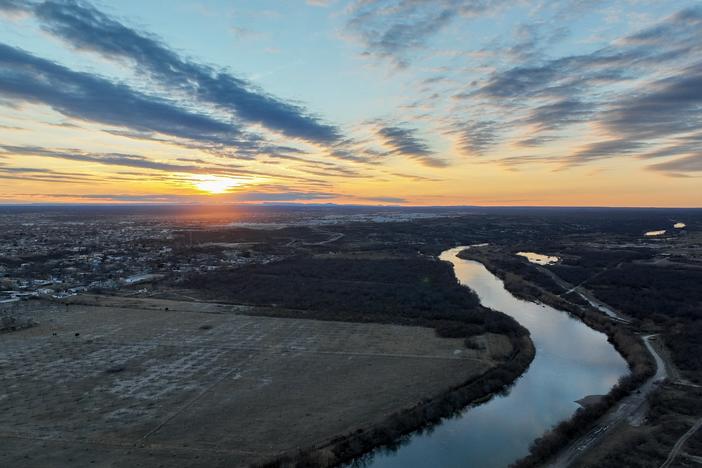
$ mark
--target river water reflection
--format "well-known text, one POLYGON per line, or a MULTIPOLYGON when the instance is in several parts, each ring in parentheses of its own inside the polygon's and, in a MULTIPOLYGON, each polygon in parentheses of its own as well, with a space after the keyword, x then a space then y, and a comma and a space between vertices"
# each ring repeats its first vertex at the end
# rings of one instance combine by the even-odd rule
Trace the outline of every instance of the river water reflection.
POLYGON ((503 467, 527 454, 530 443, 555 424, 571 416, 579 406, 575 401, 587 396, 607 393, 620 377, 628 373, 626 362, 607 341, 606 336, 593 330, 566 314, 550 307, 517 299, 504 289, 502 281, 493 275, 481 263, 459 259, 456 255, 467 247, 456 247, 442 253, 440 259, 452 262, 457 279, 477 293, 483 305, 510 315, 529 330, 536 349, 536 356, 530 367, 506 395, 498 396, 481 405, 467 409, 458 417, 445 420, 428 433, 412 435, 407 443, 394 452, 380 449, 366 458, 362 466, 402 468, 411 467, 503 467))

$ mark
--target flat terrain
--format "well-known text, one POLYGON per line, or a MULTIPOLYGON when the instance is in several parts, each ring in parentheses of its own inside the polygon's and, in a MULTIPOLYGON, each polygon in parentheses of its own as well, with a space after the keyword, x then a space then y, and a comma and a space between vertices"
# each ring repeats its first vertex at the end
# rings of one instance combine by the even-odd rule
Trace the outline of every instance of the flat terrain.
POLYGON ((509 340, 497 334, 479 337, 486 350, 468 350, 460 339, 440 338, 429 328, 252 316, 240 313, 253 308, 169 301, 92 297, 67 305, 39 303, 30 313, 40 326, 0 336, 0 466, 16 467, 105 466, 115 467, 242 466, 263 461, 283 452, 322 443, 333 437, 361 428, 489 369, 510 351, 509 340))

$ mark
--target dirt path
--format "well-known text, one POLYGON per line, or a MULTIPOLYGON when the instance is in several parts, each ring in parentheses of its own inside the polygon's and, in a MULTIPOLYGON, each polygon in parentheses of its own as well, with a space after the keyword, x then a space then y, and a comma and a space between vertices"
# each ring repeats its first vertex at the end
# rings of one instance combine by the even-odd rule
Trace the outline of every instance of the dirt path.
POLYGON ((307 242, 301 239, 293 239, 285 245, 286 247, 301 246, 317 246, 329 244, 339 240, 345 236, 345 233, 334 232, 319 228, 313 228, 313 230, 320 233, 325 234, 330 236, 329 238, 321 241, 313 242, 307 242))
MULTIPOLYGON (((564 280, 552 271, 545 267, 537 266, 538 269, 552 278, 565 292, 560 295, 561 297, 571 292, 575 292, 593 307, 602 312, 612 319, 626 323, 629 323, 631 320, 622 314, 598 299, 588 290, 582 286, 583 282, 578 285, 574 285, 564 280)), ((601 272, 590 278, 591 279, 605 272, 601 272)))
POLYGON ((660 468, 668 468, 673 462, 677 456, 687 440, 702 426, 702 418, 701 418, 695 422, 695 423, 687 432, 680 437, 673 447, 667 458, 660 468))

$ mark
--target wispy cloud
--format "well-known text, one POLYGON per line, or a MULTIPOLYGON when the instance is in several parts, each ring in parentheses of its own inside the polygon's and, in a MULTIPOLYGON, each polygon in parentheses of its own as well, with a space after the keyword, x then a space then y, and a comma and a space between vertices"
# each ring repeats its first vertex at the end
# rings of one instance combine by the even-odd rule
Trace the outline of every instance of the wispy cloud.
MULTIPOLYGON (((312 186, 321 187, 329 185, 328 178, 345 174, 322 172, 315 176, 315 170, 298 170, 302 175, 293 175, 289 169, 282 172, 264 172, 251 169, 246 166, 236 164, 209 162, 195 158, 179 158, 179 162, 185 162, 191 164, 181 164, 172 162, 155 160, 141 155, 118 153, 103 153, 89 152, 78 149, 55 149, 36 146, 0 145, 0 158, 6 157, 27 156, 47 158, 89 163, 109 166, 126 167, 161 173, 166 175, 169 180, 176 180, 178 174, 216 175, 246 179, 270 179, 287 180, 296 183, 300 186, 312 186)), ((136 173, 135 175, 154 179, 158 177, 152 173, 136 173)))
POLYGON ((438 158, 430 148, 426 141, 419 137, 416 129, 410 128, 404 125, 381 125, 376 129, 377 134, 381 139, 383 145, 390 148, 389 154, 404 156, 414 159, 427 166, 436 167, 445 167, 448 163, 438 158))
MULTIPOLYGON (((483 110, 490 116, 453 125, 460 136, 459 143, 466 153, 482 154, 503 143, 513 143, 518 147, 535 148, 568 134, 568 127, 585 124, 594 132, 587 144, 571 145, 569 164, 581 164, 599 159, 621 156, 639 156, 667 139, 699 129, 701 122, 702 57, 697 46, 702 40, 702 7, 693 7, 678 12, 660 20, 657 24, 613 41, 607 46, 589 53, 546 59, 525 55, 517 65, 498 69, 482 79, 473 82, 456 95, 457 102, 483 110)), ((507 161, 519 161, 511 154, 507 161)))
POLYGON ((337 198, 339 195, 332 193, 308 192, 291 191, 293 192, 269 192, 248 191, 234 194, 230 197, 232 201, 251 202, 287 202, 296 201, 317 200, 321 200, 337 198))
MULTIPOLYGON (((702 124, 702 64, 684 70, 681 74, 659 80, 652 83, 636 94, 624 97, 614 102, 599 114, 599 125, 612 137, 610 141, 592 144, 584 150, 575 152, 570 159, 574 163, 580 163, 590 160, 627 154, 636 154, 643 158, 660 157, 689 153, 691 149, 689 144, 696 139, 675 138, 698 132, 702 124), (663 141, 668 143, 660 149, 646 152, 642 150, 659 145, 663 141)), ((687 161, 695 161, 694 157, 676 161, 672 161, 671 165, 679 164, 683 167, 691 167, 687 161)), ((665 168, 667 163, 660 163, 656 168, 665 168)))
POLYGON ((27 12, 31 7, 31 3, 26 0, 0 0, 0 13, 5 13, 11 15, 23 14, 27 12))
POLYGON ((40 193, 33 193, 31 194, 23 194, 24 197, 37 198, 44 200, 49 199, 63 200, 68 199, 95 202, 136 203, 168 204, 173 203, 191 203, 197 200, 192 197, 176 195, 154 194, 62 194, 40 193))
POLYGON ((376 197, 362 197, 361 199, 365 201, 376 202, 387 204, 404 204, 408 202, 408 200, 404 198, 398 197, 387 197, 380 196, 376 197))
POLYGON ((90 174, 70 172, 65 172, 44 168, 7 166, 3 163, 0 163, 0 179, 44 182, 53 183, 76 183, 80 184, 89 183, 94 183, 100 179, 90 174))
POLYGON ((499 132, 500 124, 493 120, 487 120, 485 121, 476 121, 456 123, 452 127, 449 133, 458 135, 458 145, 462 152, 469 156, 480 156, 500 141, 499 136, 499 132))
POLYGON ((673 174, 677 173, 698 172, 700 177, 702 177, 702 154, 696 154, 698 155, 693 155, 649 166, 649 169, 673 174))
POLYGON ((498 0, 435 0, 431 1, 411 0, 356 0, 349 9, 350 15, 347 25, 347 30, 364 44, 366 54, 373 55, 389 59, 402 68, 407 66, 411 60, 410 53, 425 46, 429 39, 449 24, 457 15, 472 16, 490 11, 502 2, 498 0))
POLYGON ((40 147, 27 146, 0 145, 0 147, 7 155, 15 155, 45 157, 62 159, 101 164, 141 168, 172 172, 190 172, 199 173, 210 170, 210 168, 194 165, 181 165, 155 161, 145 157, 136 155, 116 153, 88 153, 78 149, 56 150, 48 149, 40 147))
POLYGON ((602 121, 608 130, 623 137, 641 139, 653 139, 676 136, 681 133, 699 130, 702 126, 702 62, 673 75, 654 82, 640 90, 636 95, 626 97, 616 102, 602 114, 602 121))

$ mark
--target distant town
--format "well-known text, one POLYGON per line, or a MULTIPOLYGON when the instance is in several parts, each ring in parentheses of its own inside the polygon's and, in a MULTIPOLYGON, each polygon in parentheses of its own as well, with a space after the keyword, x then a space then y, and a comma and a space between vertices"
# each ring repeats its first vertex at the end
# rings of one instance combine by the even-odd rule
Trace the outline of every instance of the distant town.
POLYGON ((112 217, 74 220, 58 216, 53 212, 32 213, 0 214, 0 225, 4 226, 0 234, 0 303, 35 297, 66 298, 80 293, 115 290, 149 284, 166 276, 177 279, 181 275, 195 272, 214 271, 223 268, 255 262, 264 263, 276 257, 271 255, 259 255, 243 246, 230 245, 223 256, 201 251, 189 253, 182 248, 191 238, 178 222, 163 219, 149 220, 139 216, 117 221, 112 217))

